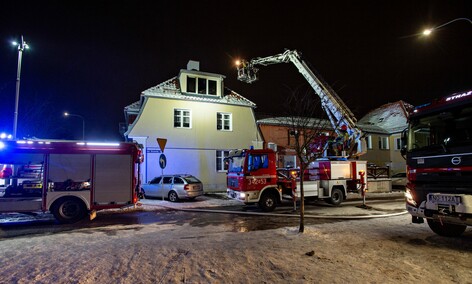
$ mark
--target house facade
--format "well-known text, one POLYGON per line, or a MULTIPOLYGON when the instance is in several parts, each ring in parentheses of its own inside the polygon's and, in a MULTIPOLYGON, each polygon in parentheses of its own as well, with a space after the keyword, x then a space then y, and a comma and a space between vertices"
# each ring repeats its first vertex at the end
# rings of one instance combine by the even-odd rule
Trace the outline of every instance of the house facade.
POLYGON ((140 100, 124 108, 128 128, 124 136, 129 140, 133 140, 143 145, 143 152, 145 156, 142 169, 143 181, 147 182, 156 176, 163 174, 192 174, 203 182, 205 192, 226 190, 226 164, 224 159, 232 149, 239 149, 252 147, 259 148, 263 147, 262 137, 256 123, 254 112, 255 104, 242 96, 224 86, 224 76, 217 74, 199 71, 199 62, 190 61, 186 69, 181 70, 177 76, 158 85, 142 92, 140 100), (157 141, 158 138, 167 140, 163 153, 157 141), (162 170, 159 161, 161 154, 165 154, 166 164, 162 170))
POLYGON ((366 135, 367 149, 367 153, 361 158, 380 167, 389 167, 391 175, 397 173, 406 171, 406 164, 405 160, 401 155, 400 151, 403 146, 401 139, 402 132, 407 126, 408 113, 414 107, 403 101, 398 101, 393 103, 389 103, 371 111, 358 121, 359 126, 366 135))
MULTIPOLYGON (((358 158, 366 161, 370 164, 374 164, 380 167, 388 167, 390 175, 400 172, 405 172, 406 163, 400 153, 402 146, 401 136, 403 131, 407 126, 408 113, 412 106, 402 101, 389 103, 371 111, 360 120, 358 122, 358 126, 365 135, 367 146, 367 153, 358 158)), ((297 163, 295 151, 293 150, 294 138, 290 131, 292 127, 289 122, 289 119, 282 117, 259 119, 257 123, 262 133, 265 143, 265 147, 275 150, 278 154, 278 167, 297 167, 297 163)), ((330 123, 326 120, 323 129, 329 137, 333 132, 333 129, 330 123)))

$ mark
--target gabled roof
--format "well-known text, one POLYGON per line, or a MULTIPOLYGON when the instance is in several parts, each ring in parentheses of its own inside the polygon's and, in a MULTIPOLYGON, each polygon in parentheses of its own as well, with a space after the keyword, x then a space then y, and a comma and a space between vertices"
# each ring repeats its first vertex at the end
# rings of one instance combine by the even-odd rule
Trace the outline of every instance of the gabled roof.
MULTIPOLYGON (((177 77, 174 77, 166 81, 148 89, 142 92, 141 96, 151 98, 164 98, 191 101, 205 102, 227 104, 245 106, 255 108, 256 104, 230 89, 225 87, 224 89, 224 93, 222 97, 214 96, 209 96, 197 95, 182 93, 179 84, 177 77)), ((125 111, 131 112, 134 111, 139 111, 141 105, 141 101, 138 101, 125 107, 125 111)))
POLYGON ((370 132, 388 134, 398 133, 404 130, 407 126, 407 122, 409 110, 413 108, 413 106, 401 100, 396 102, 383 105, 380 107, 371 111, 363 117, 358 121, 358 126, 365 132, 370 132))

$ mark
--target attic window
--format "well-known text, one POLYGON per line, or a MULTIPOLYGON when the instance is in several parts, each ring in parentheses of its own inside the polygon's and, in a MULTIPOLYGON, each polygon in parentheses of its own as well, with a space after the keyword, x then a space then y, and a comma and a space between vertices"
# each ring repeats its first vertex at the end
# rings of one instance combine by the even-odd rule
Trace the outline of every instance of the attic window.
POLYGON ((192 93, 196 93, 196 78, 194 77, 187 77, 187 92, 192 93))
POLYGON ((217 82, 216 80, 208 79, 200 77, 194 77, 188 76, 187 79, 187 93, 190 93, 204 95, 217 95, 217 82))

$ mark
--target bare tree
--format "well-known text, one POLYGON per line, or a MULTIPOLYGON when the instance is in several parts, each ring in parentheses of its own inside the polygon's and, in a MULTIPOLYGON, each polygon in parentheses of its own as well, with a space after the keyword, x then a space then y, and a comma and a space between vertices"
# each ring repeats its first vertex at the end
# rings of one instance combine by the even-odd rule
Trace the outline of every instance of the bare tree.
POLYGON ((286 111, 286 116, 281 119, 286 126, 289 127, 291 136, 294 138, 293 149, 296 154, 300 169, 300 217, 299 232, 304 232, 304 188, 303 183, 305 179, 306 172, 311 162, 321 157, 326 150, 327 143, 330 138, 333 129, 328 119, 326 114, 322 108, 319 97, 310 90, 304 92, 299 90, 292 92, 287 98, 285 103, 286 111))

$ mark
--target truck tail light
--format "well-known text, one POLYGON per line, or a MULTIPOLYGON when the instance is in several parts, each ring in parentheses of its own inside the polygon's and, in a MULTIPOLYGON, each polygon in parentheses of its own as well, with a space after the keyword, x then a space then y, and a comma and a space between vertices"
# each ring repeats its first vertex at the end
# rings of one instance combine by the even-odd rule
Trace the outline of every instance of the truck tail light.
POLYGON ((416 179, 416 169, 408 167, 407 170, 407 177, 408 181, 415 181, 416 179))

